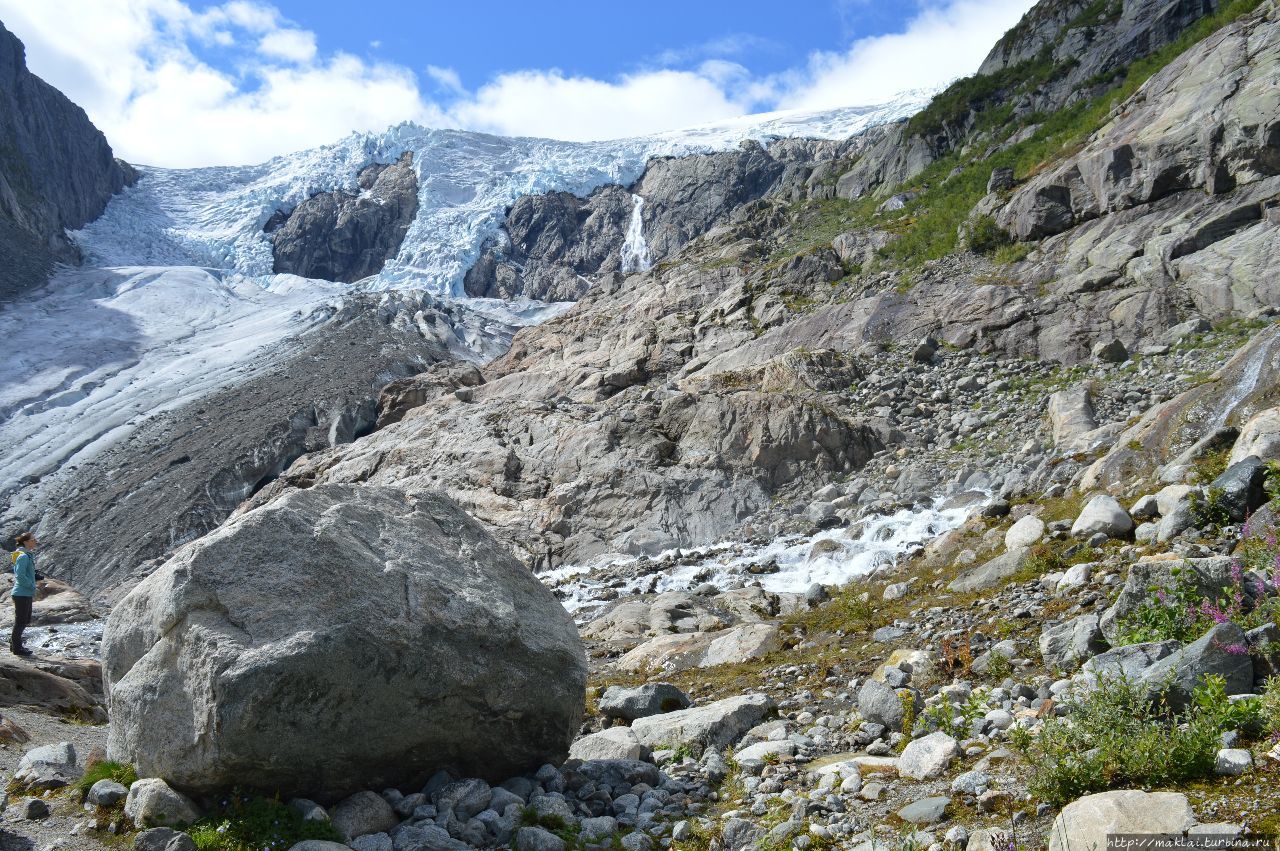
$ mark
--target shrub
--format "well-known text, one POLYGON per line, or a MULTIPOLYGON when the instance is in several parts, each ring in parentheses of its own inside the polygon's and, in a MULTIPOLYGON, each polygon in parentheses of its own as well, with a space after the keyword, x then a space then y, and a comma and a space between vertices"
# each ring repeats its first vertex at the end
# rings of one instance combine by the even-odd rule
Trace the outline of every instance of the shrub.
POLYGON ((1258 702, 1258 709, 1259 721, 1264 733, 1273 740, 1280 742, 1280 676, 1273 676, 1268 679, 1258 702))
POLYGON ((1211 775, 1227 710, 1220 704, 1227 699, 1208 685, 1198 688, 1193 707, 1180 717, 1171 716, 1152 703, 1145 688, 1121 678, 1106 678, 1072 705, 1066 718, 1049 718, 1038 737, 1021 730, 1013 736, 1013 744, 1025 753, 1033 770, 1027 787, 1035 797, 1058 807, 1084 795, 1117 787, 1147 788, 1174 784, 1211 775))
POLYGON ((1013 671, 1013 666, 1011 660, 1003 654, 994 652, 990 652, 988 656, 988 663, 987 674, 992 681, 1000 682, 1009 677, 1013 671))
POLYGON ((247 795, 235 791, 224 803, 219 812, 204 818, 187 830, 200 851, 285 851, 303 840, 321 840, 341 842, 341 837, 328 822, 307 820, 298 812, 275 798, 247 795))
POLYGON ((983 254, 989 254, 1002 247, 1009 245, 1012 241, 1012 237, 989 215, 984 215, 976 218, 968 227, 968 242, 971 250, 976 253, 983 254))
POLYGON ((1231 522, 1230 512, 1224 501, 1224 492, 1221 488, 1210 487, 1205 495, 1198 491, 1192 491, 1188 496, 1192 518, 1196 525, 1203 529, 1216 528, 1227 525, 1231 522))

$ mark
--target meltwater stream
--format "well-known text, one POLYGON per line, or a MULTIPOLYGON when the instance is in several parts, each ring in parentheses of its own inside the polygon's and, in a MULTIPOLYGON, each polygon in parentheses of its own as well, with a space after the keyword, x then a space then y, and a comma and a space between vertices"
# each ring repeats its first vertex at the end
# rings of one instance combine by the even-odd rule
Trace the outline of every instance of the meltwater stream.
POLYGON ((660 562, 677 555, 680 564, 663 572, 627 571, 628 566, 642 567, 641 557, 615 558, 585 565, 566 566, 539 574, 543 582, 557 591, 567 610, 582 617, 598 609, 605 601, 643 592, 687 591, 709 582, 722 590, 758 581, 767 592, 803 594, 813 583, 836 587, 896 564, 902 558, 917 553, 926 543, 963 524, 986 500, 986 494, 973 493, 973 499, 938 498, 930 507, 901 510, 893 514, 868 518, 849 528, 828 530, 809 536, 783 536, 761 546, 728 541, 703 547, 664 552, 649 561, 660 562))

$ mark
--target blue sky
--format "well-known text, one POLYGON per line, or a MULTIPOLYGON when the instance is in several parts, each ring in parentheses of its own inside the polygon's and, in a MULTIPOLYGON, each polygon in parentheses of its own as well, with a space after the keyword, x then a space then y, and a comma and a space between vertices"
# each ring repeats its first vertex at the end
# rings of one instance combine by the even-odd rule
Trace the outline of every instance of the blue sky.
MULTIPOLYGON (((854 0, 792 0, 787 3, 732 0, 655 0, 642 4, 558 0, 554 4, 531 2, 466 3, 433 1, 417 3, 365 0, 354 15, 349 4, 283 0, 274 4, 284 16, 314 31, 322 47, 389 59, 410 67, 431 65, 456 69, 464 86, 474 88, 498 73, 531 68, 558 67, 567 74, 603 77, 654 67, 692 67, 705 58, 724 58, 744 63, 760 74, 774 73, 803 63, 811 50, 838 50, 857 38, 882 34, 902 27, 920 8, 915 2, 858 2, 854 0)), ((205 2, 191 4, 198 9, 220 4, 205 2)))
POLYGON ((177 166, 244 164, 330 142, 352 131, 378 131, 401 121, 503 134, 586 140, 642 135, 758 112, 884 103, 903 90, 937 86, 974 71, 992 44, 1031 6, 1034 0, 770 0, 653 0, 641 5, 563 0, 551 3, 364 0, 360 3, 266 0, 0 0, 0 20, 24 41, 30 68, 83 106, 122 157, 139 164, 177 166))

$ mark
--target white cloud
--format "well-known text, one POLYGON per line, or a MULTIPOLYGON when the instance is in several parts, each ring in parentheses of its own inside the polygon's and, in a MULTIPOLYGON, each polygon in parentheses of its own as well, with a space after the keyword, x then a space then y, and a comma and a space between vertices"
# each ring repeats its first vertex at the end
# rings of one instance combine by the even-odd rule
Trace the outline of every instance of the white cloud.
POLYGON ((457 72, 452 69, 431 65, 425 67, 425 72, 438 88, 451 95, 457 96, 465 95, 466 91, 457 72))
POLYGON ((683 71, 660 71, 625 77, 616 83, 581 77, 567 77, 555 70, 547 72, 529 71, 505 74, 480 88, 471 99, 455 105, 450 112, 461 125, 500 134, 545 136, 577 140, 594 140, 625 137, 671 129, 743 113, 749 105, 732 100, 715 80, 699 73, 683 71))
POLYGON ((934 86, 974 72, 997 39, 1033 5, 1035 0, 951 0, 926 5, 902 32, 859 39, 844 53, 813 53, 805 71, 781 76, 780 83, 784 90, 779 99, 779 107, 820 109, 851 104, 880 102, 903 90, 934 86))
POLYGON ((427 65, 421 76, 404 66, 320 50, 315 34, 285 19, 274 6, 251 0, 234 0, 196 12, 182 0, 61 0, 57 3, 0 0, 0 19, 26 43, 30 67, 86 109, 120 155, 135 163, 176 166, 246 163, 329 142, 355 130, 378 130, 403 120, 506 134, 593 140, 658 132, 755 111, 793 107, 817 108, 881 101, 904 89, 941 83, 974 70, 989 48, 1034 0, 927 0, 902 32, 854 41, 846 51, 812 54, 804 66, 782 74, 759 76, 725 56, 767 44, 739 34, 665 56, 686 63, 710 56, 695 68, 654 68, 603 81, 541 68, 504 73, 468 92, 453 69, 427 65), (229 61, 213 64, 208 51, 223 52, 229 61), (423 94, 427 82, 440 103, 423 94))
POLYGON ((315 57, 317 50, 315 35, 310 32, 298 29, 278 29, 266 33, 260 40, 258 46, 259 52, 269 57, 296 63, 308 63, 315 57))

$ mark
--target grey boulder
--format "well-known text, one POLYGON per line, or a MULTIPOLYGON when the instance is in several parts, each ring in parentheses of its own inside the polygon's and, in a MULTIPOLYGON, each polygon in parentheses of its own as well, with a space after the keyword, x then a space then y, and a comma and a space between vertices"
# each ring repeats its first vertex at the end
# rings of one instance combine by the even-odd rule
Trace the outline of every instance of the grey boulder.
POLYGON ((640 718, 688 708, 691 704, 691 699, 682 691, 670 683, 650 683, 635 687, 609 686, 599 701, 599 710, 604 717, 633 721, 640 718))
POLYGON ((1254 682, 1253 662, 1249 655, 1245 633, 1235 623, 1225 622, 1216 625, 1198 640, 1150 666, 1143 672, 1138 681, 1154 700, 1163 699, 1173 710, 1181 710, 1191 705, 1194 689, 1202 684, 1206 675, 1217 675, 1224 678, 1228 695, 1250 693, 1254 682))
POLYGON ((736 743, 749 730, 761 722, 776 709, 774 702, 765 695, 752 694, 724 699, 707 705, 639 719, 630 727, 642 744, 651 747, 688 744, 717 749, 736 743))
POLYGON ((443 766, 497 780, 564 757, 582 716, 586 670, 584 650, 571 618, 545 587, 448 497, 372 486, 323 485, 286 493, 183 548, 115 607, 104 637, 104 670, 110 705, 109 756, 196 793, 243 785, 332 800, 360 789, 411 786, 443 766))
POLYGON ((330 824, 348 842, 362 836, 390 831, 399 823, 399 819, 390 804, 381 796, 371 791, 366 790, 350 796, 334 806, 330 815, 330 824))
POLYGON ((1254 510, 1266 502, 1265 481, 1268 467, 1256 456, 1249 456, 1233 464, 1210 483, 1210 495, 1217 495, 1221 506, 1226 510, 1232 520, 1238 522, 1243 520, 1254 510))
POLYGON ((196 851, 196 845, 189 834, 166 827, 158 827, 142 830, 135 835, 132 847, 134 851, 196 851))
POLYGON ((1087 538, 1099 533, 1103 533, 1112 538, 1122 538, 1128 536, 1134 528, 1133 520, 1116 499, 1110 495, 1100 494, 1090 499, 1073 524, 1071 532, 1074 537, 1087 538))
POLYGON ((200 813, 194 802, 168 785, 163 779, 147 778, 134 782, 129 789, 124 808, 125 816, 138 827, 158 826, 179 827, 191 824, 199 819, 200 813))

